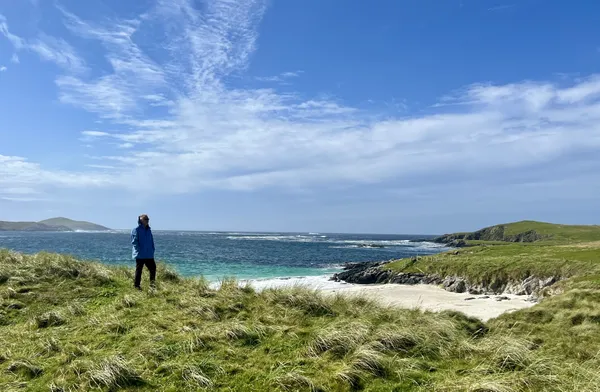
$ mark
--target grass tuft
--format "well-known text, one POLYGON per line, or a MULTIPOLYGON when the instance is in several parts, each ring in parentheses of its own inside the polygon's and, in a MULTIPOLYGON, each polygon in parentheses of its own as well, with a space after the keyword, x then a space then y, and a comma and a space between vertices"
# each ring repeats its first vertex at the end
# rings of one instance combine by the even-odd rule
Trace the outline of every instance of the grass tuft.
POLYGON ((143 380, 137 372, 120 356, 114 356, 104 360, 89 371, 89 380, 92 385, 98 387, 105 387, 109 389, 114 389, 143 384, 143 380))
POLYGON ((423 338, 419 336, 414 332, 403 330, 384 330, 379 332, 375 338, 376 342, 381 344, 381 347, 386 350, 403 352, 407 352, 423 342, 423 338))
POLYGON ((60 343, 56 338, 52 337, 51 337, 47 339, 45 339, 42 343, 42 352, 47 355, 51 355, 61 351, 61 347, 60 343))
POLYGON ((291 391, 308 390, 314 392, 320 390, 311 379, 304 375, 300 373, 296 372, 290 372, 282 376, 277 377, 275 381, 277 386, 284 391, 291 391))
POLYGON ((125 295, 122 299, 121 301, 121 305, 126 308, 131 308, 136 306, 137 304, 137 300, 133 297, 129 295, 125 295))
POLYGON ((335 356, 342 357, 344 356, 365 342, 370 329, 367 325, 355 323, 351 323, 344 326, 341 326, 327 330, 317 336, 309 347, 309 353, 313 355, 319 355, 328 351, 335 356))
POLYGON ((387 370, 386 359, 381 353, 369 348, 360 347, 353 355, 351 366, 355 369, 370 375, 382 377, 386 376, 387 370))
POLYGON ((38 328, 45 328, 62 325, 66 323, 66 321, 63 316, 59 312, 55 311, 51 311, 42 314, 35 317, 35 323, 38 328))
POLYGON ((532 343, 525 340, 501 336, 493 336, 482 343, 482 349, 491 354, 491 359, 494 365, 498 367, 502 371, 512 371, 523 370, 532 363, 532 355, 531 351, 532 343))
POLYGON ((163 263, 159 263, 157 266, 157 275, 158 279, 163 280, 169 282, 173 282, 175 283, 180 281, 181 279, 180 275, 176 272, 163 263))
POLYGON ((35 365, 28 361, 24 360, 22 361, 17 361, 13 362, 8 366, 7 371, 17 374, 29 379, 35 378, 39 376, 43 373, 43 369, 35 365))
POLYGON ((319 293, 315 291, 298 288, 288 288, 286 289, 274 289, 270 291, 271 297, 273 302, 282 304, 303 310, 307 315, 316 316, 334 316, 336 313, 331 303, 331 300, 325 298, 319 293))
POLYGON ((255 345, 259 343, 262 338, 266 336, 268 332, 267 328, 260 326, 246 326, 240 323, 236 323, 225 329, 224 333, 227 338, 231 340, 237 340, 241 341, 247 345, 255 345))
POLYGON ((69 305, 68 305, 67 309, 70 314, 74 316, 81 316, 87 314, 83 305, 79 303, 74 303, 69 305))
POLYGON ((336 374, 336 378, 341 381, 353 390, 362 389, 363 385, 363 381, 365 380, 366 376, 362 371, 350 366, 343 369, 336 374))
POLYGON ((203 388, 208 388, 213 386, 213 382, 203 373, 201 369, 193 366, 187 366, 182 373, 183 379, 188 382, 194 383, 203 388))

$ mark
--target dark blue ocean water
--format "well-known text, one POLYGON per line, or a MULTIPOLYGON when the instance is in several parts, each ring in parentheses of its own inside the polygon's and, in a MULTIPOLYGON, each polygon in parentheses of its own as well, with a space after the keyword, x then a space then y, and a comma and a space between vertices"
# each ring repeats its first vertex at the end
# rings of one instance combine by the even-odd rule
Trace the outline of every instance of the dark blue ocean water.
MULTIPOLYGON (((404 257, 437 253, 446 249, 428 242, 415 243, 408 240, 424 236, 299 233, 219 233, 176 231, 155 231, 156 259, 170 265, 180 273, 187 276, 203 275, 210 280, 217 280, 227 276, 234 276, 240 279, 266 279, 280 277, 319 276, 331 274, 339 270, 341 264, 346 262, 369 261, 381 261, 404 257), (378 245, 384 248, 365 248, 361 245, 378 245)), ((98 232, 0 232, 0 247, 27 253, 46 251, 70 254, 82 259, 99 261, 108 264, 133 266, 129 231, 98 232)))

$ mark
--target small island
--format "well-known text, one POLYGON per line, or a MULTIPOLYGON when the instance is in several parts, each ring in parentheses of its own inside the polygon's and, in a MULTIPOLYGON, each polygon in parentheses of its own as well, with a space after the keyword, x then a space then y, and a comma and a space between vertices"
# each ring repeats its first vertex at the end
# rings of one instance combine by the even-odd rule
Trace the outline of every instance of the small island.
POLYGON ((110 229, 104 226, 85 221, 77 221, 62 217, 57 217, 36 222, 22 221, 24 222, 18 222, 0 221, 0 231, 32 231, 55 232, 91 231, 109 231, 110 229))

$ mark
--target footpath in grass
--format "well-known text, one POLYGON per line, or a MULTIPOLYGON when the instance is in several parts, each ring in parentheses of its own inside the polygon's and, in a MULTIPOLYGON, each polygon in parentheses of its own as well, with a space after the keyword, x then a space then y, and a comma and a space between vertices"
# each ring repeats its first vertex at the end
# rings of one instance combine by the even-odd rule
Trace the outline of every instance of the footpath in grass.
POLYGON ((433 313, 416 310, 383 308, 366 299, 322 296, 316 292, 301 288, 255 291, 250 287, 240 287, 235 281, 226 281, 215 291, 203 279, 183 279, 161 265, 159 272, 159 284, 157 290, 138 292, 131 287, 132 270, 123 268, 111 268, 54 254, 24 255, 0 250, 0 391, 69 391, 92 390, 180 391, 207 390, 246 391, 595 391, 600 383, 598 355, 593 354, 598 341, 597 299, 590 288, 581 287, 528 310, 497 319, 487 325, 456 312, 433 313), (596 343, 585 345, 589 339, 595 339, 596 343))

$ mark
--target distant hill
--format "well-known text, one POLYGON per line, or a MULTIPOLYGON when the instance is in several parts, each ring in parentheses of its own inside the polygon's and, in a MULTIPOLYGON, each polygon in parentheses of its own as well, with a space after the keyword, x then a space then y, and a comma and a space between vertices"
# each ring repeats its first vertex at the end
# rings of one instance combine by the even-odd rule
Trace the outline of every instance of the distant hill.
POLYGON ((581 242, 600 241, 600 226, 596 225, 566 225, 532 221, 521 221, 510 223, 497 225, 481 229, 474 232, 446 234, 435 239, 435 242, 443 243, 455 246, 464 246, 470 243, 485 242, 536 242, 540 241, 557 243, 566 242, 581 242))
POLYGON ((100 225, 85 221, 76 221, 66 218, 58 217, 36 222, 16 222, 0 221, 0 231, 80 231, 107 231, 111 229, 100 225))

